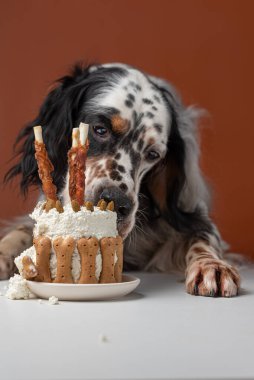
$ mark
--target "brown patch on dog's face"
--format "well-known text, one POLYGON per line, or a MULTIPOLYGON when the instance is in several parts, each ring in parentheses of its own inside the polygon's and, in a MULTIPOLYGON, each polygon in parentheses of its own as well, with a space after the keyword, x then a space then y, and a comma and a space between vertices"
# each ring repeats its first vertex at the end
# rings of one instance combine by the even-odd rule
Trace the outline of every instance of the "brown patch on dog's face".
POLYGON ((127 132, 128 131, 130 127, 130 122, 129 124, 128 120, 122 118, 118 115, 114 115, 111 119, 112 128, 115 133, 123 134, 127 132))

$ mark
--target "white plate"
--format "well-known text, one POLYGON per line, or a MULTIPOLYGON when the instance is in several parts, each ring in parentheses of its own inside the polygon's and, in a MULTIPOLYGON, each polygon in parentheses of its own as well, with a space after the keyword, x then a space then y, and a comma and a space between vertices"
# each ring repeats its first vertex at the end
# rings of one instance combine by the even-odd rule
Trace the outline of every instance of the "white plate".
POLYGON ((28 286, 31 292, 40 298, 44 298, 46 299, 52 296, 56 296, 59 300, 78 301, 108 300, 117 298, 122 297, 132 292, 140 283, 140 279, 131 275, 127 275, 123 274, 121 283, 97 284, 69 284, 51 283, 47 283, 31 281, 27 281, 28 286))

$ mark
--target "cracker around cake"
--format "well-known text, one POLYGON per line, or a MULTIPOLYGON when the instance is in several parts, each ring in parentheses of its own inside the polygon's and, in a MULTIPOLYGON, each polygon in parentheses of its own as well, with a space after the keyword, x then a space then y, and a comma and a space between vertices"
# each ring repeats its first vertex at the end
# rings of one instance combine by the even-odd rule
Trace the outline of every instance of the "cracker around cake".
POLYGON ((34 232, 34 245, 23 252, 14 260, 17 266, 21 275, 25 278, 48 282, 77 283, 85 283, 120 282, 122 270, 122 240, 117 231, 117 218, 115 211, 105 210, 101 210, 100 207, 94 207, 93 211, 89 210, 84 206, 80 208, 80 211, 75 212, 70 203, 63 207, 64 211, 60 214, 55 207, 47 212, 43 207, 45 202, 39 202, 30 217, 35 221, 34 232), (40 266, 44 266, 43 273, 40 273, 40 266), (31 261, 23 260, 27 257, 31 257, 31 261), (46 269, 47 276, 43 278, 46 269), (28 277, 30 269, 32 276, 28 277), (43 247, 39 244, 43 243, 43 247), (36 272, 32 271, 36 268, 36 272))

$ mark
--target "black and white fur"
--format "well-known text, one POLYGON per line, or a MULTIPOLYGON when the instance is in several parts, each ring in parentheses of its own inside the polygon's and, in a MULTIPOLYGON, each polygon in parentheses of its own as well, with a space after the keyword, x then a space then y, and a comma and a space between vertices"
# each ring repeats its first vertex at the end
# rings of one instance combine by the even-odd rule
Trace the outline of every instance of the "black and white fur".
MULTIPOLYGON (((25 193, 30 185, 40 186, 34 154, 33 137, 33 125, 42 125, 44 138, 49 155, 55 168, 53 179, 64 202, 68 202, 68 193, 67 152, 70 146, 72 129, 82 121, 91 125, 89 134, 90 146, 87 163, 86 178, 86 199, 95 203, 101 198, 115 201, 118 215, 118 227, 121 234, 126 239, 124 257, 124 269, 169 271, 173 268, 186 269, 186 289, 190 294, 233 296, 237 294, 239 283, 237 271, 222 260, 223 244, 217 229, 209 217, 210 198, 209 191, 199 167, 199 147, 197 133, 198 110, 192 107, 185 107, 173 87, 166 81, 149 75, 135 68, 121 64, 107 64, 84 67, 77 66, 70 75, 59 80, 57 86, 49 94, 43 104, 36 119, 31 122, 18 136, 19 149, 19 162, 6 174, 7 181, 17 175, 21 175, 21 189, 25 193), (123 128, 114 128, 113 119, 117 116, 122 123, 123 128)), ((6 246, 1 256, 9 256, 6 246)), ((28 229, 29 223, 22 223, 28 229)))

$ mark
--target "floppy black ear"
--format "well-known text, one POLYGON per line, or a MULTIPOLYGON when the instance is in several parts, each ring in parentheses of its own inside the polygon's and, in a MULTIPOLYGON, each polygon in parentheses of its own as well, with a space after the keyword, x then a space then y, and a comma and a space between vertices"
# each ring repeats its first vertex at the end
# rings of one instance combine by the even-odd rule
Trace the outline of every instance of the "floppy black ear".
POLYGON ((148 176, 146 180, 150 195, 163 218, 167 220, 175 229, 181 232, 195 234, 202 234, 210 231, 210 224, 208 220, 208 211, 210 203, 209 192, 201 172, 199 165, 199 147, 197 133, 197 119, 198 113, 193 107, 185 108, 171 89, 160 88, 168 105, 171 116, 170 136, 168 140, 167 155, 164 161, 158 165, 148 176))
POLYGON ((7 173, 4 181, 8 181, 17 175, 21 175, 20 188, 25 195, 30 185, 40 185, 40 181, 38 176, 37 165, 34 155, 34 142, 33 127, 36 125, 42 125, 43 137, 50 158, 54 166, 53 180, 59 191, 62 187, 64 183, 64 179, 67 169, 67 152, 70 146, 71 132, 73 128, 78 122, 80 117, 81 105, 85 100, 86 90, 85 82, 89 74, 89 66, 83 68, 77 65, 70 75, 62 78, 57 81, 57 87, 49 93, 41 107, 38 116, 21 131, 18 136, 15 144, 16 154, 20 159, 7 173))

